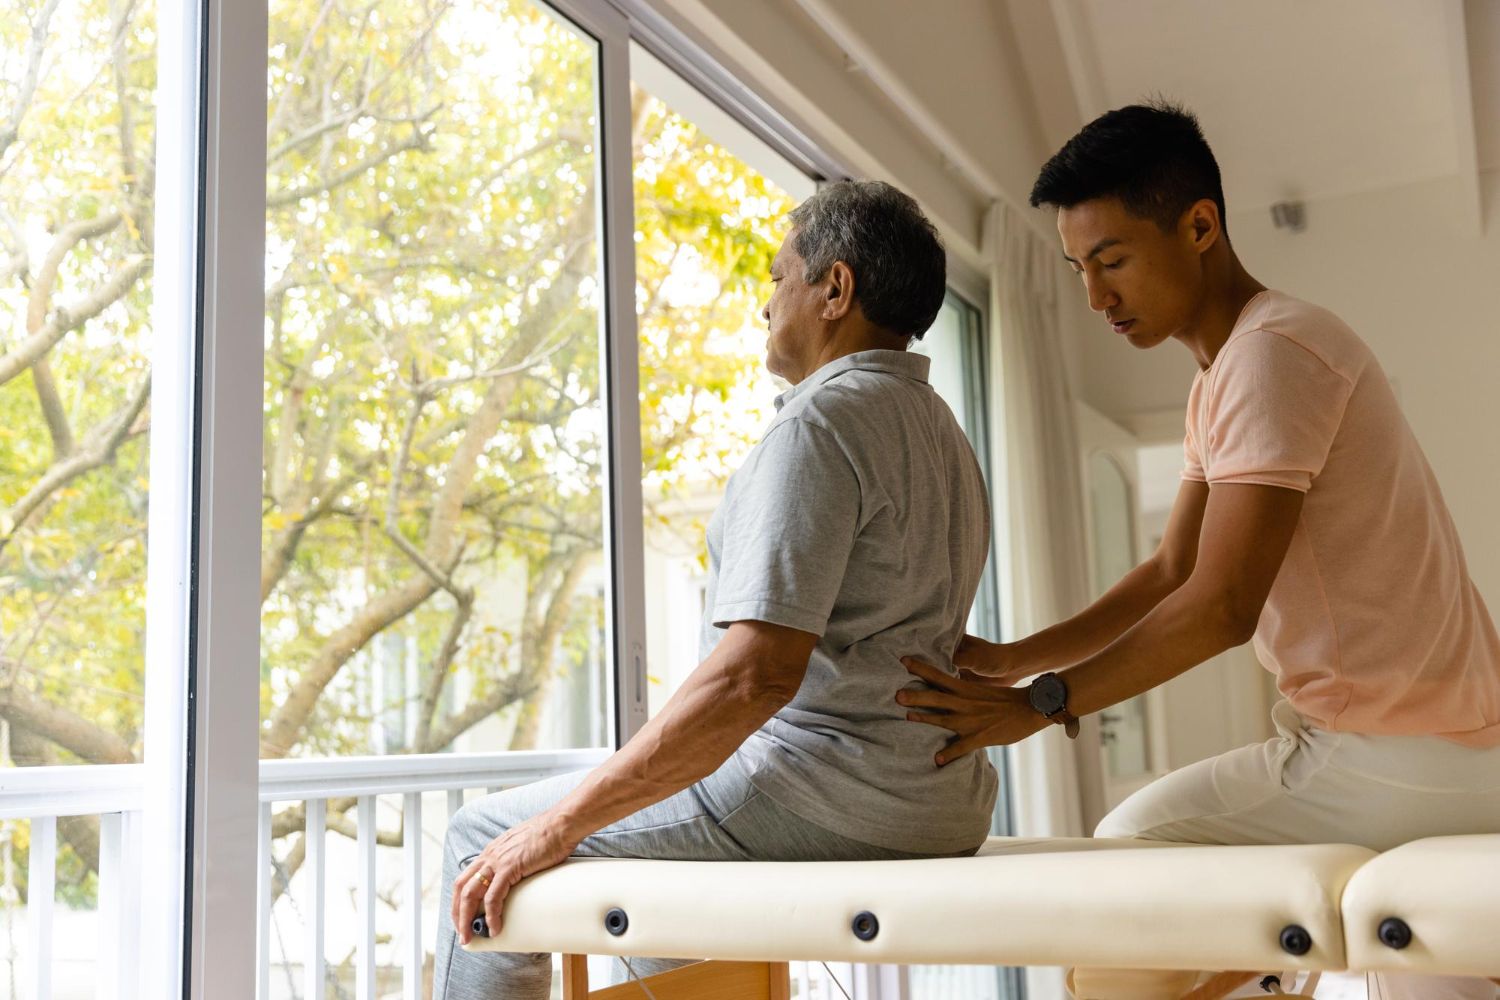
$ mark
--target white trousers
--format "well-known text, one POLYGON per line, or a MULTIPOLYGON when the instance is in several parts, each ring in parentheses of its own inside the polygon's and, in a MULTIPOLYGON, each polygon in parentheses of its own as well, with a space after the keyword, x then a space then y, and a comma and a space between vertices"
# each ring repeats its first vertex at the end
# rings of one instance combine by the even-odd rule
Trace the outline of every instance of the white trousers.
MULTIPOLYGON (((1095 836, 1210 844, 1354 843, 1381 851, 1423 837, 1500 832, 1500 749, 1471 749, 1434 737, 1378 736, 1333 732, 1311 727, 1283 700, 1271 712, 1278 735, 1265 743, 1244 747, 1172 772, 1131 796, 1101 821, 1095 836)), ((1495 1000, 1496 987, 1484 979, 1384 974, 1370 975, 1369 996, 1376 1000, 1495 1000)), ((1173 996, 1167 977, 1155 988, 1139 982, 1141 974, 1075 969, 1076 995, 1087 1000, 1123 1000, 1135 996, 1173 996)))

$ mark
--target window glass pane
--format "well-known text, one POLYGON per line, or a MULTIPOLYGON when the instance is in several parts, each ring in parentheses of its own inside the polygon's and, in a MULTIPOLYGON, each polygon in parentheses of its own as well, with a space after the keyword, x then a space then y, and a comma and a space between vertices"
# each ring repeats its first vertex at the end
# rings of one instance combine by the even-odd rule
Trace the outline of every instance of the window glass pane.
MULTIPOLYGON (((154 186, 156 55, 156 2, 0 0, 0 689, 0 767, 130 763, 141 759, 143 711, 154 186)), ((27 900, 50 875, 55 885, 50 976, 57 996, 90 996, 101 987, 97 942, 109 933, 97 914, 101 857, 100 819, 84 815, 55 820, 55 855, 48 850, 51 819, 0 819, 0 922, 24 945, 27 900)), ((0 998, 32 980, 28 948, 0 948, 0 998)))
POLYGON ((606 743, 603 532, 605 416, 600 375, 600 256, 598 235, 596 44, 528 0, 469 0, 440 4, 385 2, 344 5, 274 0, 270 13, 262 643, 262 754, 270 757, 592 746, 606 743))
POLYGON ((147 498, 155 61, 154 4, 51 3, 0 0, 0 397, 0 671, 11 722, 10 757, 17 764, 118 763, 138 759, 141 746, 147 498))
MULTIPOLYGON (((605 551, 607 426, 603 360, 598 118, 599 44, 532 0, 454 0, 450 2, 271 0, 269 11, 267 218, 261 622, 262 757, 303 757, 574 748, 608 746, 612 676, 604 621, 610 569, 605 551)), ((420 825, 405 814, 400 796, 382 796, 376 803, 376 991, 397 991, 411 936, 399 905, 415 894, 424 909, 422 951, 432 949, 448 797, 428 795, 420 825), (413 886, 399 848, 420 837, 424 870, 413 886)), ((277 803, 272 831, 271 1000, 304 994, 313 899, 302 802, 277 803)), ((366 888, 354 838, 359 807, 353 798, 329 798, 326 830, 325 952, 329 995, 354 995, 358 892, 366 888)))
POLYGON ((921 339, 913 341, 910 348, 913 352, 928 356, 931 360, 929 379, 935 390, 949 406, 960 425, 970 436, 974 433, 967 390, 968 323, 965 313, 968 307, 950 294, 946 299, 933 325, 921 339))
POLYGON ((766 329, 759 313, 769 292, 768 268, 785 232, 787 213, 815 190, 812 182, 648 53, 633 46, 634 177, 648 654, 648 704, 653 715, 698 663, 698 637, 707 567, 705 528, 733 471, 739 466, 774 414, 773 398, 784 386, 764 368, 766 329))

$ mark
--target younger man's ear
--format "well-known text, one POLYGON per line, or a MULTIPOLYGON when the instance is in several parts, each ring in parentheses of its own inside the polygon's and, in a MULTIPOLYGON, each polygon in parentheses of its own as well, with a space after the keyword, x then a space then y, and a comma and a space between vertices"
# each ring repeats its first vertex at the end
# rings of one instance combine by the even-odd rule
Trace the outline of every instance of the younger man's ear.
POLYGON ((1199 252, 1206 250, 1213 244, 1217 235, 1221 230, 1222 222, 1220 218, 1217 204, 1211 199, 1201 199, 1189 209, 1189 223, 1191 227, 1192 242, 1199 252))

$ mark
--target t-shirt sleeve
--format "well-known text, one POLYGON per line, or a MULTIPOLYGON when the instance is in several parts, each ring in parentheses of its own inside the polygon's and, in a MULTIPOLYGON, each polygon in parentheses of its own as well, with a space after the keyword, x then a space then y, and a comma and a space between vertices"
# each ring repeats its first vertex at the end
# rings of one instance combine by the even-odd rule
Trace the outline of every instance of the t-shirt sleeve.
POLYGON ((849 457, 829 431, 799 419, 790 419, 772 428, 737 475, 738 486, 724 511, 718 585, 712 615, 713 625, 723 628, 736 621, 757 620, 823 635, 842 584, 859 523, 861 489, 849 457))
POLYGON ((1244 483, 1277 486, 1307 492, 1325 464, 1354 385, 1314 353, 1284 335, 1260 329, 1243 335, 1224 348, 1210 399, 1207 441, 1201 443, 1208 483, 1244 483))
POLYGON ((1206 482, 1201 453, 1192 428, 1192 409, 1189 407, 1184 439, 1184 467, 1180 478, 1184 480, 1198 482, 1206 482))

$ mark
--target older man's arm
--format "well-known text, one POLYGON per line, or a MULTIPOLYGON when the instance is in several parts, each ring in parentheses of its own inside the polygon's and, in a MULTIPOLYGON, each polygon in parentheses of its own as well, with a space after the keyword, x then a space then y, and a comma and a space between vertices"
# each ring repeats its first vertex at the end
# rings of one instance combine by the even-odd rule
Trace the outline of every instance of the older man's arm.
POLYGON ((662 711, 556 807, 558 821, 580 838, 688 787, 713 772, 751 735, 797 694, 818 636, 791 628, 757 621, 734 622, 709 657, 688 678, 662 711))
POLYGON ((482 906, 489 927, 498 931, 505 897, 514 884, 529 875, 561 863, 587 835, 678 792, 714 772, 737 747, 798 693, 817 635, 755 620, 732 623, 712 653, 688 678, 659 714, 558 804, 497 838, 459 877, 454 886, 452 918, 462 941, 471 940, 470 922, 482 906))

